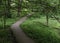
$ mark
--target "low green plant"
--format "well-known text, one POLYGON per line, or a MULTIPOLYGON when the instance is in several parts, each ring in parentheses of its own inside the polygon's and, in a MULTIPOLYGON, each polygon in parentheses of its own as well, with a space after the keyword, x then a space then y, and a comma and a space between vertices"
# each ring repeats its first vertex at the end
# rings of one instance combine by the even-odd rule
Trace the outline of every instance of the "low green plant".
POLYGON ((21 24, 21 27, 26 34, 30 37, 36 41, 36 43, 60 43, 60 35, 58 29, 52 28, 54 27, 49 27, 43 24, 38 20, 34 19, 35 20, 29 20, 28 18, 28 20, 21 24))
POLYGON ((3 18, 2 21, 0 17, 0 43, 13 43, 14 41, 10 30, 10 26, 18 20, 18 18, 7 18, 6 21, 6 28, 3 28, 3 18))

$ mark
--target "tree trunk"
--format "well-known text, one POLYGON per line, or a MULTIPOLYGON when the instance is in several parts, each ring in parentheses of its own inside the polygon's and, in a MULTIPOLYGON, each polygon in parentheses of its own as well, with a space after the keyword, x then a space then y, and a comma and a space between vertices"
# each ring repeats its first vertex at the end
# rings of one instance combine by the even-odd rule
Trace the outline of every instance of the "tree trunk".
POLYGON ((21 8, 21 4, 22 0, 18 0, 18 12, 17 16, 19 17, 20 16, 21 8))
POLYGON ((5 13, 3 16, 3 27, 5 30, 6 26, 6 14, 7 16, 6 7, 6 0, 5 3, 4 13, 5 13))
POLYGON ((11 0, 7 0, 7 17, 10 18, 11 18, 10 9, 11 6, 10 5, 11 0))
POLYGON ((48 22, 49 22, 48 18, 48 14, 46 14, 46 19, 47 23, 46 21, 47 25, 48 27, 48 22))

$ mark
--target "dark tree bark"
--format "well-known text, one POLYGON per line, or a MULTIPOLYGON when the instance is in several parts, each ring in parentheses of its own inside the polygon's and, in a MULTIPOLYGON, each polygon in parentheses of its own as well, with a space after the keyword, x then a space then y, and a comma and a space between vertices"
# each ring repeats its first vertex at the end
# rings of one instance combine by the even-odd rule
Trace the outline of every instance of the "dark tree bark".
POLYGON ((54 15, 54 17, 60 24, 60 19, 54 15))
POLYGON ((46 18, 47 24, 48 27, 48 25, 49 19, 48 21, 49 17, 48 19, 48 14, 46 14, 46 18))
POLYGON ((11 0, 7 0, 7 17, 10 18, 11 18, 10 9, 11 6, 10 5, 11 0))
POLYGON ((49 10, 47 6, 45 9, 46 21, 48 27, 49 21, 49 15, 48 17, 49 10))
POLYGON ((22 0, 18 0, 18 13, 17 15, 19 18, 21 10, 21 6, 22 0))
POLYGON ((5 14, 3 16, 3 23, 4 21, 3 25, 3 29, 7 28, 6 27, 6 14, 7 16, 6 7, 6 0, 5 2, 4 12, 5 14))

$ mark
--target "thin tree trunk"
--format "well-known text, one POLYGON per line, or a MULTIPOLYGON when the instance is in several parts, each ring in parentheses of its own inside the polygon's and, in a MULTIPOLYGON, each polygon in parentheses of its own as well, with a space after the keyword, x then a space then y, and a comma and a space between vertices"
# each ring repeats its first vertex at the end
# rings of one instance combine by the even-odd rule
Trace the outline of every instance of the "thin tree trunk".
POLYGON ((54 15, 54 17, 60 24, 60 19, 58 18, 54 15))
POLYGON ((11 18, 10 9, 10 4, 11 0, 7 0, 7 17, 10 18, 11 18))
POLYGON ((6 0, 5 2, 5 6, 4 10, 5 14, 4 15, 3 20, 4 24, 3 22, 3 27, 5 30, 6 26, 6 0))
POLYGON ((21 2, 23 1, 19 0, 18 1, 18 12, 17 16, 19 17, 20 16, 21 8, 21 2))
POLYGON ((48 22, 49 22, 48 18, 48 14, 46 14, 46 18, 47 24, 48 27, 48 22))

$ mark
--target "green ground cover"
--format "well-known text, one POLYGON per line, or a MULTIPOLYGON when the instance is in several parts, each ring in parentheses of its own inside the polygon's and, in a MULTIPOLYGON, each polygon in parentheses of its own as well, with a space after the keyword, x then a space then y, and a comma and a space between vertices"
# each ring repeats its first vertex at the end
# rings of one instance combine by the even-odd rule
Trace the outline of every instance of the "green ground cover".
POLYGON ((3 28, 3 21, 1 17, 0 20, 1 18, 0 23, 0 43, 14 43, 14 39, 13 38, 10 30, 10 26, 18 20, 20 18, 10 18, 6 19, 6 28, 3 28))
POLYGON ((60 43, 60 36, 59 32, 60 34, 60 30, 59 27, 60 29, 60 24, 57 20, 50 18, 49 19, 49 26, 46 25, 46 19, 44 15, 44 17, 42 16, 38 18, 39 17, 35 17, 31 16, 33 17, 30 16, 25 22, 20 25, 22 26, 20 26, 23 30, 28 36, 36 41, 36 43, 60 43))

